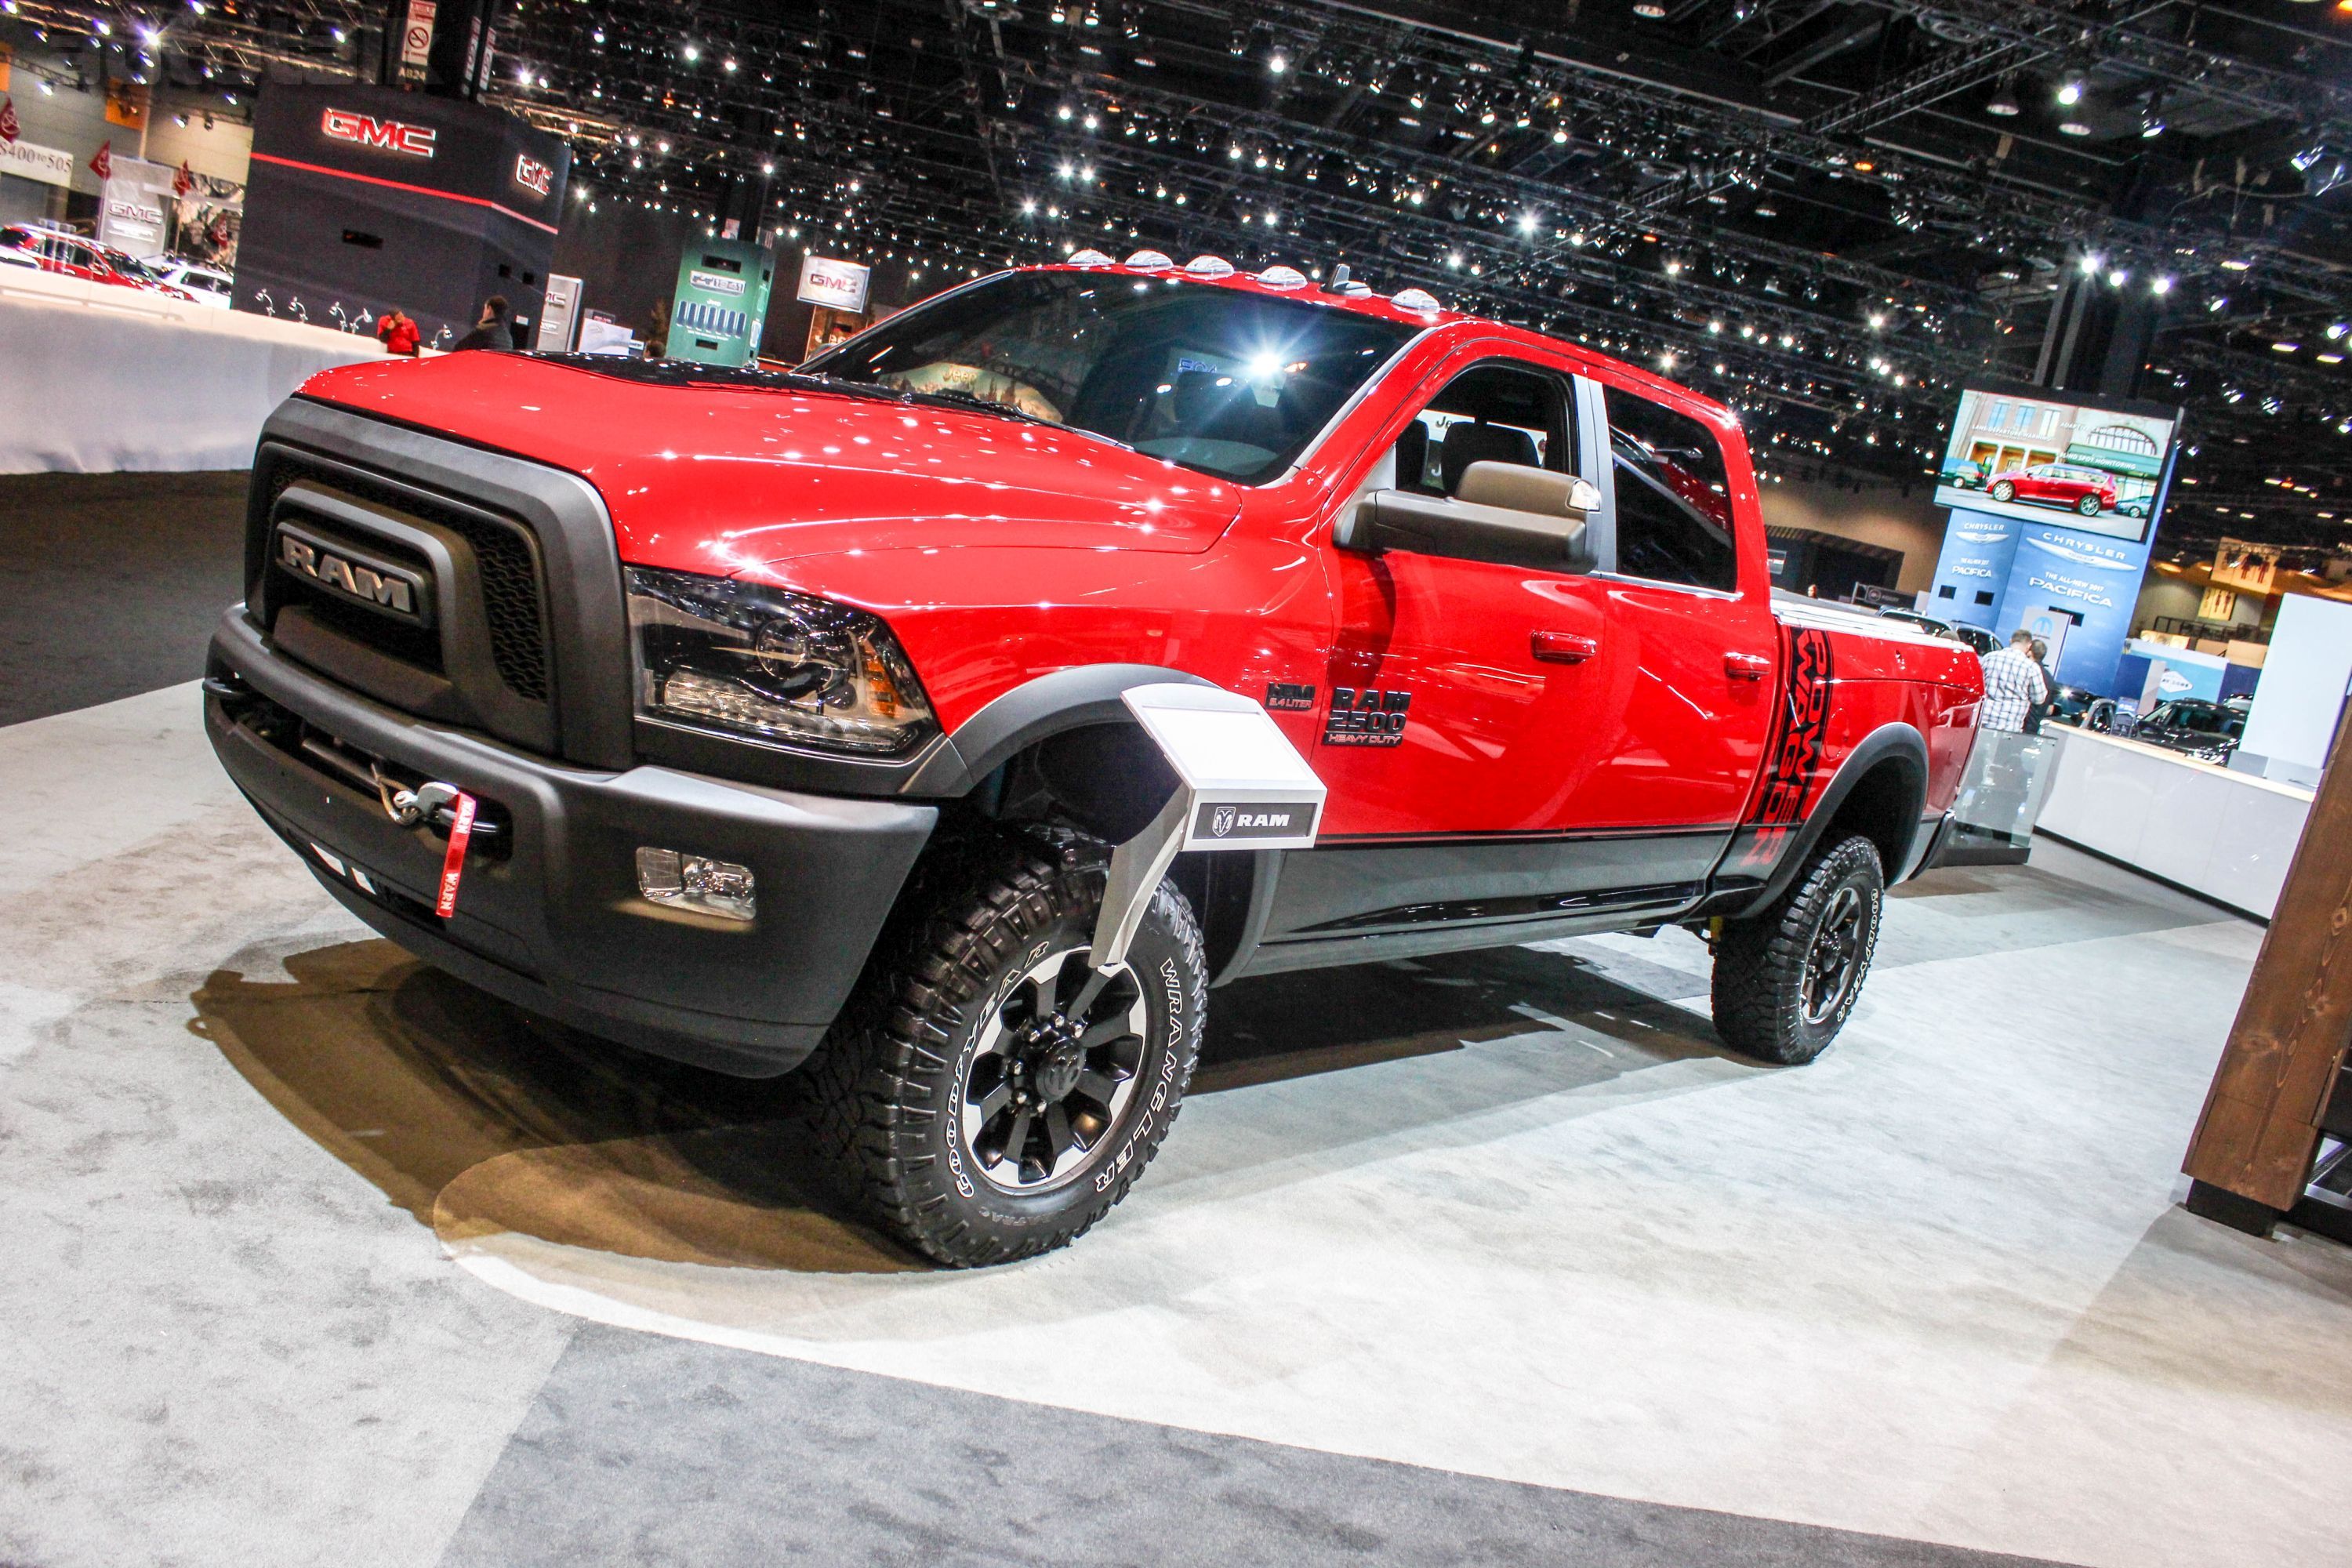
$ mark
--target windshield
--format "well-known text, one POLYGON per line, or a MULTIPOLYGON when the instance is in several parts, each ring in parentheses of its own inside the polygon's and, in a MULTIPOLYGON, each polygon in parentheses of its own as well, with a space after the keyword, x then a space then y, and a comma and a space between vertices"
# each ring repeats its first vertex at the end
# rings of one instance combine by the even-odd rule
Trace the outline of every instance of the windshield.
POLYGON ((805 374, 996 405, 1016 415, 1101 435, 1146 453, 1243 482, 1260 482, 1284 470, 1339 408, 1418 330, 1340 310, 1197 284, 1090 273, 1027 273, 995 279, 907 310, 802 367, 805 374))

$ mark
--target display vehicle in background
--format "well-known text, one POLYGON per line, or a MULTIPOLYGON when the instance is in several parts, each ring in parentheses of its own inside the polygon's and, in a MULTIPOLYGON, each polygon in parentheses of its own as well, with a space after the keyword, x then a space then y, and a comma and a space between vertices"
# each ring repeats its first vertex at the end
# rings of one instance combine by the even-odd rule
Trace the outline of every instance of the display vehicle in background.
POLYGON ((2121 731, 2131 739, 2181 752, 2208 763, 2226 763, 2242 738, 2246 714, 2245 707, 2200 699, 2183 698, 2162 700, 2144 715, 2134 717, 2121 731))
POLYGON ((0 226, 0 253, 17 260, 28 260, 41 270, 92 282, 159 292, 185 302, 194 302, 194 294, 164 281, 160 273, 121 251, 70 233, 39 225, 20 223, 0 226))
POLYGON ((382 933, 489 992, 602 1035, 740 1075, 803 1074, 809 1131, 867 1214, 940 1261, 978 1265, 1049 1250, 1098 1220, 1145 1167, 1184 1096, 1212 988, 1237 978, 1607 931, 1688 926, 1713 945, 1716 1026, 1736 1048, 1780 1064, 1811 1060, 1847 1022, 1871 963, 1885 889, 1933 859, 1973 739, 1981 667, 1963 647, 1844 607, 1774 601, 1748 445, 1727 409, 1642 371, 1528 331, 1442 310, 1429 296, 1145 255, 1002 273, 939 295, 789 373, 492 353, 350 367, 317 376, 269 420, 256 455, 242 603, 220 625, 205 679, 207 731, 229 774, 331 894, 382 933), (1176 720, 1143 724, 1143 698, 1241 714, 1272 739, 1221 753, 1230 771, 1310 767, 1321 810, 1203 805, 1172 860, 1134 868, 1197 786, 1176 720))
POLYGON ((2058 505, 2090 518, 2116 508, 2117 492, 2114 479, 2100 470, 2063 464, 2049 463, 2009 469, 1992 475, 1986 488, 1992 500, 2007 502, 2011 500, 2058 505))
POLYGON ((1965 623, 1948 623, 1917 611, 1889 607, 1878 612, 1883 617, 1916 627, 1929 634, 1962 643, 1979 655, 1992 652, 2000 644, 1990 634, 1965 623))
POLYGON ((182 258, 163 258, 154 264, 161 280, 185 291, 199 304, 223 310, 231 309, 232 275, 211 266, 182 258))

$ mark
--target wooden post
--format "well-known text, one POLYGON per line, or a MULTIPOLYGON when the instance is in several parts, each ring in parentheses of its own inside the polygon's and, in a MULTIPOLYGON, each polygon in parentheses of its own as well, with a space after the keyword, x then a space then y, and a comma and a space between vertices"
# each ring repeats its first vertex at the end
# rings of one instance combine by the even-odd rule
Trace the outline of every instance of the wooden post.
POLYGON ((2194 1180, 2187 1205, 2192 1212, 2262 1236, 2304 1194, 2319 1138, 2319 1123, 2352 1036, 2352 724, 2341 724, 2182 1169, 2194 1180))

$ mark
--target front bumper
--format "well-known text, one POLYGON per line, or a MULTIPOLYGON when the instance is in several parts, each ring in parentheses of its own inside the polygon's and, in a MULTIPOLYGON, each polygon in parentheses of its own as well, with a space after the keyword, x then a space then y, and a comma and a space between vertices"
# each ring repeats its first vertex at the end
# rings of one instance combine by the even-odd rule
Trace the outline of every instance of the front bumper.
POLYGON ((331 892, 359 919, 421 957, 520 1005, 662 1055, 752 1078, 787 1072, 813 1050, 847 997, 898 892, 937 822, 934 806, 795 794, 648 765, 608 773, 558 763, 468 733, 424 723, 352 692, 276 654, 240 605, 228 613, 212 640, 205 701, 207 734, 230 777, 331 892), (432 912, 446 838, 430 827, 396 826, 373 793, 287 741, 288 715, 348 748, 417 776, 446 781, 478 796, 504 830, 467 859, 456 913, 445 921, 432 912), (757 919, 740 923, 650 903, 637 893, 634 850, 646 844, 747 864, 757 877, 757 919), (321 848, 346 868, 339 873, 321 861, 321 848))

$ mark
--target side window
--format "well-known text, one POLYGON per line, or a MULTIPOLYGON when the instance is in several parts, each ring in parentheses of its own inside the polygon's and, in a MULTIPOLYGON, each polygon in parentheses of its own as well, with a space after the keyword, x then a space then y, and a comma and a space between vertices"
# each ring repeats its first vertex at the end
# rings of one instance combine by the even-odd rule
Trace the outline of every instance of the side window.
POLYGON ((1469 464, 1478 461, 1496 461, 1565 472, 1574 472, 1573 441, 1565 379, 1544 371, 1490 362, 1455 375, 1403 430, 1396 445, 1398 488, 1427 494, 1454 496, 1469 464))
POLYGON ((1704 424, 1640 396, 1612 387, 1605 389, 1614 489, 1617 570, 1622 574, 1727 592, 1737 588, 1736 548, 1725 465, 1717 438, 1704 424))

